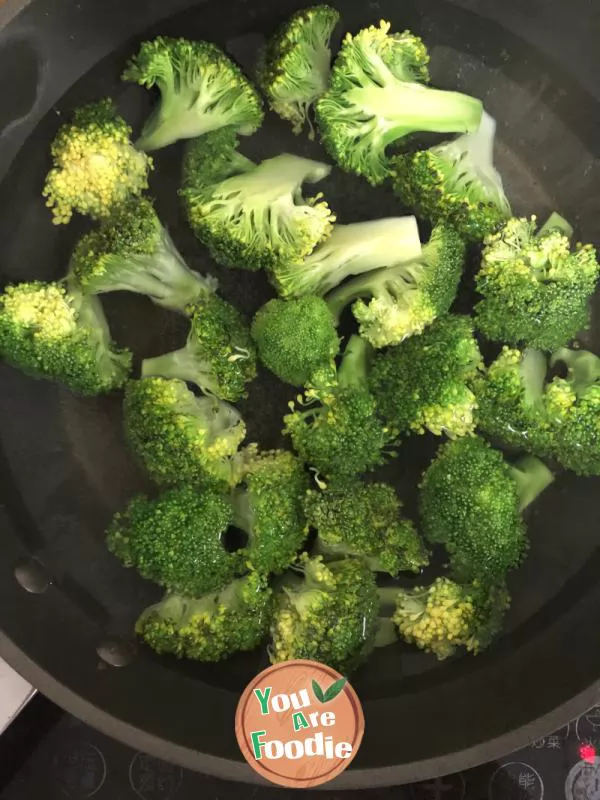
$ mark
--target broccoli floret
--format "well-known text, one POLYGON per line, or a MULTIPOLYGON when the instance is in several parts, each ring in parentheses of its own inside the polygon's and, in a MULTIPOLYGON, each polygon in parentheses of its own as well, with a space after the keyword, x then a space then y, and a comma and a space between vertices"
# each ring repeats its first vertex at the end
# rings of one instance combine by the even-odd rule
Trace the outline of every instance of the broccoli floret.
POLYGON ((34 282, 7 286, 0 298, 0 354, 9 363, 34 377, 50 379, 61 383, 75 393, 82 395, 94 395, 120 388, 126 381, 131 369, 132 355, 129 350, 120 350, 115 347, 101 306, 97 298, 84 296, 75 284, 34 282))
POLYGON ((281 262, 299 261, 312 252, 316 245, 331 232, 335 218, 321 195, 305 199, 302 195, 302 183, 318 183, 330 173, 331 166, 290 154, 282 154, 256 165, 243 157, 232 147, 230 131, 204 137, 189 147, 184 168, 184 187, 181 192, 188 221, 197 238, 207 247, 215 260, 225 266, 255 270, 272 268, 281 262))
POLYGON ((271 270, 272 280, 280 295, 287 298, 308 295, 324 295, 342 283, 347 277, 364 273, 377 269, 411 261, 419 257, 422 249, 415 216, 396 218, 388 218, 347 225, 336 225, 331 235, 302 262, 292 262, 280 263, 271 270))
POLYGON ((542 456, 549 454, 552 447, 552 438, 544 405, 544 387, 548 364, 546 356, 540 351, 530 348, 523 351, 505 346, 495 361, 482 373, 478 374, 471 384, 477 399, 477 428, 500 443, 542 456))
POLYGON ((354 36, 347 34, 332 70, 329 90, 318 100, 316 107, 317 120, 326 149, 344 170, 362 175, 373 185, 381 184, 388 175, 389 166, 386 149, 412 133, 422 131, 467 133, 478 129, 483 108, 480 101, 459 93, 433 89, 426 85, 429 80, 428 66, 429 56, 421 39, 408 31, 390 34, 390 23, 381 21, 379 27, 370 26, 354 36))
POLYGON ((357 336, 352 336, 347 345, 341 365, 336 374, 328 370, 313 376, 312 383, 298 400, 298 409, 293 402, 289 404, 292 412, 284 417, 284 433, 290 436, 295 450, 304 461, 328 479, 351 477, 373 469, 385 462, 388 446, 396 439, 394 431, 381 422, 377 415, 376 403, 368 388, 368 374, 370 351, 369 344, 357 336))
POLYGON ((234 407, 214 397, 196 397, 183 381, 158 378, 144 378, 129 381, 125 389, 124 420, 127 439, 135 455, 153 480, 160 485, 188 484, 225 489, 236 485, 240 478, 241 456, 237 450, 247 434, 243 418, 234 407))
POLYGON ((478 131, 461 136, 454 140, 417 153, 401 154, 391 160, 391 167, 395 191, 406 205, 434 224, 443 221, 451 224, 464 236, 470 240, 481 241, 488 234, 495 232, 511 215, 511 209, 503 189, 502 179, 493 164, 493 152, 496 123, 488 114, 484 113, 478 131))
POLYGON ((231 402, 235 402, 246 395, 245 385, 256 377, 256 353, 246 322, 240 313, 230 304, 213 294, 207 294, 198 299, 195 303, 187 308, 191 324, 187 342, 183 348, 161 356, 145 360, 142 365, 142 376, 172 378, 194 383, 201 391, 231 402))
POLYGON ((339 339, 332 316, 326 303, 320 298, 313 296, 309 296, 294 300, 286 300, 274 299, 267 302, 257 313, 252 324, 251 332, 261 360, 280 380, 298 387, 309 383, 312 376, 317 370, 333 365, 333 361, 339 350, 339 339))
POLYGON ((402 571, 420 572, 422 567, 428 564, 428 556, 412 522, 401 514, 402 505, 392 487, 382 483, 365 484, 358 482, 350 482, 342 486, 335 486, 322 491, 311 490, 306 494, 304 505, 307 521, 318 533, 317 544, 318 552, 327 557, 357 556, 365 559, 370 569, 395 576, 402 571))
POLYGON ((321 662, 345 674, 350 673, 366 659, 374 647, 378 626, 379 603, 374 576, 362 559, 349 558, 325 565, 320 556, 309 558, 305 553, 300 561, 302 576, 292 575, 279 595, 271 628, 272 644, 270 651, 271 662, 276 663, 296 659, 307 659, 321 662))
POLYGON ((555 378, 546 390, 545 403, 553 437, 553 456, 564 466, 580 475, 600 475, 600 357, 586 351, 574 351, 562 348, 552 356, 552 365, 562 363, 568 367, 568 374, 566 378, 555 378))
POLYGON ((370 376, 370 387, 377 404, 377 408, 383 419, 400 433, 414 432, 421 434, 427 430, 438 436, 445 434, 452 438, 470 434, 474 428, 475 396, 467 385, 483 364, 470 318, 458 315, 446 315, 436 320, 421 335, 410 337, 401 344, 378 355, 374 360, 370 376))
POLYGON ((139 52, 129 63, 123 74, 123 79, 137 83, 147 88, 157 87, 161 93, 160 101, 144 125, 141 136, 136 145, 140 150, 150 151, 164 147, 178 140, 194 138, 226 126, 232 126, 243 135, 250 135, 260 127, 263 119, 262 103, 256 90, 235 64, 214 44, 201 41, 191 41, 160 36, 142 44, 139 52))
POLYGON ((128 567, 135 567, 141 576, 155 582, 172 592, 197 596, 222 588, 243 570, 239 552, 229 553, 222 538, 233 522, 233 514, 230 504, 216 493, 208 490, 200 491, 194 487, 183 486, 169 489, 154 500, 140 494, 131 500, 125 511, 117 513, 107 531, 107 544, 110 551, 128 567))
POLYGON ((135 149, 130 140, 131 129, 117 113, 110 99, 76 109, 71 122, 61 127, 51 146, 52 168, 47 176, 43 192, 47 205, 52 211, 54 224, 69 223, 74 211, 95 218, 107 216, 114 207, 132 196, 140 195, 148 186, 148 173, 152 166, 152 159, 135 149))
POLYGON ((552 473, 534 456, 526 456, 514 467, 508 466, 500 452, 493 449, 481 438, 472 436, 449 442, 441 446, 435 459, 424 474, 421 486, 420 502, 423 531, 429 542, 443 544, 449 554, 452 571, 457 580, 469 582, 473 580, 492 581, 503 580, 507 571, 518 566, 524 557, 527 545, 526 532, 520 513, 553 481, 552 473))
POLYGON ((247 460, 245 467, 244 486, 235 490, 232 496, 235 525, 248 535, 248 544, 241 552, 250 568, 262 574, 283 572, 293 561, 306 536, 306 524, 302 506, 302 499, 308 487, 308 478, 301 462, 291 453, 284 451, 272 451, 259 454, 247 460))
POLYGON ((439 316, 448 312, 455 298, 462 273, 465 255, 465 244, 456 230, 444 224, 438 224, 433 230, 429 241, 423 248, 421 255, 413 261, 370 272, 345 283, 326 298, 331 312, 337 321, 346 306, 354 300, 353 313, 360 325, 360 334, 377 348, 398 344, 408 337, 420 333, 439 316), (367 304, 363 298, 371 298, 367 304))
POLYGON ((160 222, 151 202, 145 198, 135 198, 114 209, 110 215, 102 220, 100 226, 82 237, 76 246, 71 261, 71 270, 85 294, 97 294, 115 291, 128 291, 148 295, 157 305, 180 312, 202 294, 216 291, 217 280, 209 276, 203 277, 188 268, 169 235, 160 222))
MULTIPOLYGON (((458 647, 465 647, 467 651, 477 653, 488 646, 500 629, 504 615, 510 604, 510 598, 504 583, 491 586, 484 585, 477 581, 463 586, 445 577, 441 577, 428 587, 394 590, 396 606, 393 619, 402 638, 423 650, 434 654, 441 660, 453 655, 458 647)), ((391 590, 382 590, 388 594, 391 590)))
POLYGON ((498 232, 486 237, 480 270, 476 278, 476 286, 483 299, 475 305, 477 325, 486 337, 515 346, 521 345, 551 351, 566 344, 589 324, 588 300, 594 291, 599 275, 599 267, 595 249, 590 245, 577 244, 572 252, 570 242, 572 230, 566 221, 554 213, 543 227, 536 233, 536 218, 511 218, 498 232))
POLYGON ((168 593, 162 601, 146 609, 137 621, 136 632, 150 647, 160 654, 168 654, 208 662, 220 661, 236 652, 254 650, 267 635, 273 611, 273 595, 265 580, 256 574, 252 573, 232 582, 219 592, 206 594, 198 598, 168 593))
POLYGON ((258 73, 258 80, 272 110, 284 119, 292 123, 294 133, 299 134, 307 121, 310 128, 310 139, 315 137, 309 114, 310 109, 315 102, 327 89, 331 67, 331 55, 330 42, 333 31, 340 19, 339 12, 325 4, 297 11, 281 28, 269 42, 262 55, 258 73))

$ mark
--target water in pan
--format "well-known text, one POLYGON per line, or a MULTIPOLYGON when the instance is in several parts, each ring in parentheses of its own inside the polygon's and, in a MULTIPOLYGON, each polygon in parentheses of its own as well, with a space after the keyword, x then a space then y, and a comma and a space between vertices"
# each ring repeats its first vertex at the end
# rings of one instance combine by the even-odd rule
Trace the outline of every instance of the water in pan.
MULTIPOLYGON (((122 436, 120 395, 83 401, 45 382, 34 382, 2 366, 2 444, 11 475, 11 501, 28 521, 29 543, 94 624, 128 638, 138 612, 161 593, 122 567, 104 550, 103 531, 112 514, 135 492, 150 488, 127 452, 122 436)), ((545 214, 556 207, 575 224, 582 238, 594 241, 600 202, 592 193, 599 174, 591 132, 597 127, 599 111, 577 86, 557 74, 518 39, 470 13, 436 2, 406 4, 400 17, 392 0, 357 9, 340 2, 346 28, 353 30, 383 17, 421 33, 431 47, 433 82, 444 88, 457 88, 479 96, 499 122, 498 163, 516 212, 545 214)), ((71 248, 86 224, 79 220, 64 228, 54 228, 39 193, 48 165, 47 146, 63 118, 78 104, 111 94, 133 125, 138 125, 150 109, 149 93, 118 81, 122 65, 137 43, 133 42, 98 65, 69 90, 26 143, 0 191, 0 231, 3 244, 2 281, 57 278, 64 273, 71 248)), ((592 523, 598 482, 561 474, 529 516, 532 547, 528 563, 511 580, 514 601, 505 634, 495 648, 510 647, 553 614, 548 605, 570 579, 577 579, 597 547, 592 523)), ((152 187, 160 214, 192 269, 217 273, 224 294, 250 316, 272 292, 261 275, 217 269, 185 225, 177 198, 181 145, 157 152, 152 187)), ((278 24, 267 3, 237 3, 229 13, 208 19, 204 7, 166 21, 154 33, 210 38, 226 47, 249 71, 264 34, 278 24)), ((132 295, 109 295, 104 302, 116 339, 143 357, 164 352, 184 342, 185 322, 132 295)), ((378 652, 354 681, 364 699, 412 690, 417 682, 442 680, 446 669, 475 670, 488 655, 439 667, 433 659, 400 646, 378 652)), ((343 223, 402 213, 389 188, 371 189, 361 180, 336 171, 321 188, 343 223)), ((280 421, 292 393, 263 371, 241 407, 249 425, 249 438, 267 447, 281 446, 280 421)), ((416 510, 414 485, 439 443, 432 437, 420 437, 403 444, 399 457, 380 474, 397 485, 412 514, 416 510)), ((292 136, 287 125, 270 115, 259 135, 242 143, 247 155, 263 158, 286 150, 314 157, 325 157, 319 145, 292 136)), ((267 661, 263 652, 235 658, 222 667, 165 662, 215 685, 238 690, 267 661)), ((282 20, 297 3, 279 3, 278 12, 282 20)), ((592 330, 586 342, 593 345, 598 331, 592 330)), ((461 302, 472 302, 467 292, 461 302)))

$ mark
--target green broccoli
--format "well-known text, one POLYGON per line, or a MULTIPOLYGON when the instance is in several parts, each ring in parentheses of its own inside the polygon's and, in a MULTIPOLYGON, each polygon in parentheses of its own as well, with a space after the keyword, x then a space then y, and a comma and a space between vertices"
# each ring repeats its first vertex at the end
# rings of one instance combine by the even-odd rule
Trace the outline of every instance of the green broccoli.
POLYGON ((378 419, 375 400, 368 389, 368 375, 370 351, 368 343, 357 336, 351 336, 336 376, 330 369, 313 376, 312 384, 298 400, 299 408, 292 402, 290 406, 292 413, 284 416, 284 433, 290 436, 295 450, 304 461, 328 479, 348 478, 373 469, 386 462, 387 448, 396 440, 395 432, 378 419))
POLYGON ((140 494, 131 500, 125 511, 116 514, 107 531, 107 544, 110 551, 128 567, 135 567, 141 576, 161 585, 171 592, 196 596, 222 588, 244 569, 239 552, 227 552, 223 537, 233 522, 233 513, 230 504, 216 493, 208 490, 201 491, 188 485, 169 489, 154 500, 140 494))
POLYGON ((501 627, 503 617, 510 604, 510 598, 504 583, 488 586, 476 581, 464 586, 444 577, 438 577, 431 586, 408 589, 394 588, 379 590, 380 599, 389 598, 395 605, 395 611, 392 618, 402 638, 423 650, 435 654, 439 661, 453 655, 458 647, 465 647, 467 651, 477 653, 488 646, 501 627))
POLYGON ((439 449, 436 457, 423 476, 420 498, 422 525, 425 537, 432 543, 443 544, 448 552, 453 575, 460 581, 482 580, 486 582, 503 580, 506 572, 520 564, 527 548, 526 530, 520 514, 553 480, 553 475, 542 462, 532 456, 525 456, 516 466, 509 466, 499 451, 493 449, 480 437, 470 436, 443 444, 439 449))
POLYGON ((158 87, 161 96, 160 101, 144 125, 141 136, 136 145, 140 150, 151 151, 167 146, 178 140, 194 138, 226 126, 232 126, 243 135, 250 135, 260 127, 264 116, 260 98, 256 90, 235 64, 214 44, 201 41, 191 41, 160 36, 142 44, 139 52, 129 63, 123 74, 123 79, 137 83, 147 88, 158 87))
POLYGON ((256 270, 273 267, 281 262, 300 261, 312 252, 318 243, 330 234, 335 218, 321 195, 305 199, 302 195, 302 183, 318 183, 330 173, 331 166, 291 154, 283 154, 266 160, 256 165, 235 151, 236 138, 229 129, 202 138, 189 146, 184 165, 184 186, 181 192, 188 221, 196 237, 207 247, 215 260, 225 266, 256 270))
POLYGON ((454 229, 444 224, 439 224, 433 229, 429 242, 424 246, 421 254, 413 261, 370 272, 345 283, 326 298, 331 312, 337 321, 346 306, 354 300, 353 313, 360 325, 360 334, 376 348, 399 344, 405 339, 421 332, 439 316, 448 312, 455 298, 463 269, 466 248, 462 239, 454 229), (371 298, 367 304, 363 298, 371 298))
POLYGON ((125 388, 124 421, 127 439, 135 455, 153 480, 160 485, 186 484, 225 489, 236 485, 241 476, 243 458, 238 449, 246 434, 246 427, 240 414, 234 407, 214 397, 196 397, 183 381, 158 378, 144 378, 129 381, 125 388))
POLYGON ((456 92, 436 90, 426 85, 429 80, 428 66, 429 56, 421 39, 408 31, 390 34, 390 23, 382 21, 379 26, 364 29, 354 36, 347 34, 332 70, 329 90, 316 102, 317 119, 325 148, 343 169, 362 175, 373 185, 381 184, 390 173, 386 149, 412 133, 422 131, 467 133, 478 129, 483 108, 480 101, 456 92))
POLYGON ((295 659, 307 659, 321 662, 345 674, 350 673, 366 659, 374 647, 378 628, 379 605, 376 584, 372 573, 361 559, 345 559, 325 565, 320 556, 309 558, 305 553, 298 564, 302 574, 291 574, 279 594, 271 628, 272 644, 269 652, 272 664, 295 659))
POLYGON ((421 434, 427 430, 438 436, 445 434, 452 438, 466 435, 474 431, 476 400, 468 385, 482 365, 482 359, 474 335, 471 321, 467 316, 447 315, 437 319, 420 335, 411 337, 399 345, 380 354, 374 359, 370 376, 370 388, 382 418, 399 433, 415 432, 421 434))
POLYGON ((390 160, 395 191, 403 202, 420 216, 436 224, 443 221, 452 225, 464 236, 470 240, 481 241, 487 235, 496 231, 511 215, 511 209, 504 192, 501 176, 494 167, 493 152, 496 123, 485 111, 478 131, 463 135, 452 141, 410 154, 401 154, 390 160))
POLYGON ((287 298, 309 295, 324 295, 339 285, 349 276, 363 274, 379 268, 413 261, 421 255, 421 244, 415 216, 380 219, 347 225, 336 225, 331 235, 302 262, 285 261, 271 269, 271 278, 280 295, 287 298))
POLYGON ((326 4, 298 10, 281 28, 269 42, 262 55, 258 73, 258 80, 272 110, 284 119, 292 123, 294 133, 299 134, 307 121, 310 127, 310 139, 315 138, 308 112, 315 102, 327 89, 331 67, 331 55, 330 42, 332 34, 340 18, 339 12, 326 4))
POLYGON ((85 294, 95 294, 123 290, 147 295, 158 305, 172 310, 181 311, 201 295, 215 291, 217 287, 217 280, 209 276, 202 277, 188 268, 157 216, 152 203, 147 198, 135 198, 113 209, 109 216, 103 219, 99 227, 84 235, 75 247, 71 262, 72 272, 85 294))
POLYGON ((75 110, 72 121, 60 128, 51 146, 52 168, 48 173, 43 191, 47 206, 52 210, 54 225, 69 223, 74 211, 95 218, 107 216, 114 207, 132 196, 140 195, 148 186, 148 173, 152 166, 152 159, 135 149, 130 140, 131 129, 117 113, 111 100, 104 100, 75 110))
POLYGON ((574 351, 562 348, 552 356, 552 365, 560 363, 568 368, 567 378, 555 378, 546 390, 545 402, 546 412, 549 418, 553 440, 553 448, 552 455, 564 466, 580 475, 600 475, 600 357, 586 351, 574 351))
POLYGON ((259 356, 263 363, 281 380, 296 386, 306 385, 317 370, 332 365, 339 350, 339 339, 332 316, 325 302, 320 297, 309 296, 294 300, 271 299, 257 313, 252 324, 251 333, 257 347, 259 356))
POLYGON ((201 297, 187 309, 191 319, 190 330, 186 344, 183 348, 161 356, 145 360, 142 365, 142 376, 171 378, 192 382, 204 392, 234 403, 246 395, 245 385, 256 377, 256 353, 247 325, 241 314, 230 304, 213 294, 208 294, 201 297))
POLYGON ((521 345, 551 351, 566 344, 589 324, 588 302, 595 288, 600 272, 595 249, 590 245, 577 244, 573 252, 570 241, 572 230, 568 223, 554 213, 542 228, 536 232, 536 218, 511 218, 498 232, 486 237, 480 270, 476 278, 476 288, 484 298, 475 305, 476 322, 479 329, 487 338, 515 346, 521 345))
POLYGON ((306 494, 304 505, 307 521, 318 533, 317 550, 325 557, 337 558, 349 555, 364 558, 371 570, 396 576, 401 571, 420 572, 428 563, 428 556, 412 522, 401 515, 402 505, 392 487, 382 483, 349 482, 341 486, 335 486, 322 491, 311 490, 306 494))
POLYGON ((231 500, 234 514, 234 524, 248 535, 248 543, 241 553, 250 568, 262 574, 283 572, 292 562, 306 537, 307 531, 302 505, 302 499, 308 487, 308 477, 301 462, 291 453, 284 451, 261 452, 253 458, 249 458, 245 464, 244 485, 233 491, 231 500))
POLYGON ((471 384, 477 400, 477 428, 483 433, 500 443, 541 456, 548 455, 552 447, 552 437, 544 404, 544 388, 548 365, 547 357, 540 351, 532 349, 520 350, 505 346, 494 362, 483 372, 478 374, 471 384))
POLYGON ((139 618, 136 625, 136 633, 158 654, 169 654, 205 662, 219 661, 237 652, 252 650, 258 646, 268 633, 273 611, 273 595, 265 580, 256 574, 252 573, 233 581, 218 593, 212 592, 197 598, 168 593, 162 601, 146 609, 139 618))
POLYGON ((46 283, 35 281, 8 286, 0 297, 0 355, 9 363, 34 377, 45 378, 61 383, 75 393, 82 395, 94 395, 120 388, 126 381, 131 369, 132 355, 128 350, 120 350, 115 347, 101 306, 97 298, 84 296, 76 285, 62 282, 46 283))

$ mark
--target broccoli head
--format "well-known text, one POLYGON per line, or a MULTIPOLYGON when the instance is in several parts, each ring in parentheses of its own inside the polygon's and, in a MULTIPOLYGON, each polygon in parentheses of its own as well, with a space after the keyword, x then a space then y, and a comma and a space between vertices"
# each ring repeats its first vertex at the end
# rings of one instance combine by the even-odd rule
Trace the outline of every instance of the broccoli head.
POLYGON ((233 514, 230 504, 216 493, 208 490, 202 491, 186 485, 167 490, 156 499, 149 499, 143 494, 132 499, 124 512, 117 512, 107 531, 108 549, 127 567, 136 567, 141 576, 161 585, 171 592, 196 596, 222 588, 243 570, 239 553, 229 553, 224 544, 224 535, 233 522, 233 514))
POLYGON ((134 196, 140 195, 148 186, 148 173, 152 166, 152 159, 135 149, 130 140, 131 129, 117 113, 111 100, 104 100, 97 103, 82 107, 75 111, 71 122, 61 127, 51 146, 52 168, 47 176, 43 192, 47 205, 52 211, 54 224, 62 224, 70 222, 74 211, 95 219, 107 216, 115 206, 134 196))
POLYGON ((283 262, 271 269, 272 280, 280 295, 287 298, 308 295, 324 295, 339 285, 350 276, 363 274, 381 268, 412 261, 420 256, 422 250, 417 223, 414 216, 380 219, 347 225, 336 225, 331 235, 302 262, 283 262))
POLYGON ((466 316, 446 315, 433 322, 422 334, 409 338, 401 344, 375 356, 370 376, 370 387, 382 418, 400 433, 415 432, 421 434, 427 430, 438 436, 445 434, 452 438, 467 435, 474 430, 475 396, 468 386, 469 381, 475 376, 482 363, 480 352, 474 336, 471 320, 466 316))
POLYGON ((125 388, 124 420, 127 439, 135 455, 153 480, 160 485, 188 484, 225 489, 236 485, 240 477, 241 459, 238 449, 246 434, 246 427, 238 411, 232 406, 211 396, 196 397, 183 381, 158 378, 144 378, 129 381, 125 388))
POLYGON ((232 144, 231 131, 223 131, 200 139, 189 147, 184 168, 184 185, 182 196, 188 221, 197 238, 207 247, 215 260, 225 266, 256 270, 273 267, 281 262, 299 261, 312 252, 316 245, 330 233, 335 218, 321 195, 306 199, 302 195, 302 183, 318 183, 330 173, 331 166, 291 154, 282 154, 255 165, 235 151, 235 136, 232 144))
POLYGON ((545 404, 553 438, 553 456, 564 466, 580 475, 600 475, 600 357, 586 351, 575 351, 561 348, 552 356, 552 365, 559 364, 566 365, 568 372, 566 378, 555 378, 546 389, 545 404))
POLYGON ((488 586, 476 581, 464 586, 444 577, 439 577, 430 586, 396 590, 394 621, 402 638, 441 660, 453 655, 458 647, 465 647, 467 651, 477 653, 488 646, 500 629, 503 617, 511 601, 504 583, 488 586))
POLYGON ((512 218, 496 233, 488 236, 485 241, 480 271, 476 277, 476 286, 483 299, 475 305, 477 327, 487 338, 515 346, 521 345, 551 351, 566 344, 589 324, 588 302, 598 281, 599 269, 595 249, 590 245, 577 244, 573 251, 570 242, 572 230, 566 221, 554 213, 538 232, 536 218, 512 218))
POLYGON ((9 363, 34 377, 45 378, 61 383, 76 394, 94 395, 120 388, 126 381, 131 369, 132 355, 129 351, 115 349, 102 308, 97 298, 84 296, 75 284, 33 282, 8 286, 0 297, 0 355, 9 363))
POLYGON ((304 553, 299 562, 301 575, 292 575, 280 592, 271 627, 272 644, 270 650, 271 663, 276 663, 296 659, 307 659, 321 662, 345 674, 350 673, 366 659, 374 647, 378 628, 379 603, 374 576, 362 559, 348 558, 325 565, 320 556, 310 558, 304 553))
POLYGON ((71 261, 71 270, 85 294, 97 294, 115 291, 131 291, 149 296, 156 304, 171 310, 182 311, 202 294, 216 291, 218 281, 211 277, 202 277, 188 268, 157 216, 152 203, 147 198, 135 198, 113 209, 110 215, 102 220, 100 226, 82 237, 76 246, 71 261))
POLYGON ((219 592, 211 592, 196 598, 175 594, 167 594, 162 601, 146 609, 139 618, 136 625, 136 633, 158 654, 169 654, 205 662, 215 662, 226 658, 237 652, 252 650, 258 646, 268 633, 273 610, 273 595, 265 580, 255 573, 234 580, 219 592))
POLYGON ((144 361, 142 365, 142 376, 178 379, 195 384, 202 391, 233 403, 246 395, 245 385, 256 377, 256 354, 247 324, 241 314, 230 304, 213 294, 206 294, 186 309, 191 318, 191 325, 186 345, 182 349, 144 361))
POLYGON ((371 483, 349 482, 339 486, 334 486, 323 491, 310 490, 305 497, 304 505, 307 521, 318 533, 317 543, 318 551, 325 557, 339 558, 350 555, 364 558, 371 570, 396 576, 401 571, 419 572, 428 562, 427 554, 412 522, 401 515, 402 505, 392 487, 382 483, 371 483))
POLYGON ((332 366, 339 349, 339 339, 332 316, 327 305, 321 298, 314 296, 308 296, 292 300, 271 299, 260 309, 253 320, 251 332, 257 347, 259 356, 263 363, 281 380, 296 386, 306 385, 317 370, 332 366))
POLYGON ((477 426, 480 431, 500 443, 542 456, 548 454, 552 447, 552 437, 544 404, 544 387, 548 365, 546 356, 540 351, 529 348, 523 351, 505 346, 500 354, 492 364, 476 376, 471 385, 477 399, 477 426))
POLYGON ((292 412, 284 417, 284 433, 290 436, 295 450, 304 461, 328 479, 348 478, 373 469, 385 462, 388 447, 396 439, 394 431, 384 424, 377 415, 376 403, 368 388, 369 345, 357 336, 352 336, 348 344, 337 375, 329 370, 314 375, 311 384, 297 401, 298 407, 292 402, 290 406, 292 412))
POLYGON ((493 163, 493 151, 496 122, 484 112, 479 129, 429 149, 395 156, 390 163, 395 191, 404 203, 418 214, 435 224, 442 221, 452 225, 466 238, 477 241, 483 240, 485 236, 496 231, 511 215, 511 210, 503 188, 502 180, 493 163))
POLYGON ((360 325, 360 335, 377 348, 398 344, 408 337, 420 333, 439 316, 448 312, 455 298, 462 273, 466 250, 464 242, 454 228, 441 223, 433 229, 429 242, 424 246, 421 254, 412 261, 373 271, 345 283, 326 298, 331 312, 337 321, 346 306, 354 300, 353 313, 360 325))
POLYGON ((242 134, 250 135, 260 127, 263 119, 262 103, 256 90, 235 64, 215 44, 161 36, 142 44, 139 52, 128 64, 123 74, 123 79, 137 83, 147 88, 158 87, 161 96, 158 104, 144 125, 141 136, 135 145, 141 150, 150 151, 164 147, 178 140, 194 138, 226 126, 232 126, 242 134))
POLYGON ((258 73, 258 80, 272 110, 284 119, 292 122, 294 133, 299 134, 308 120, 311 138, 314 134, 309 116, 309 110, 318 98, 326 91, 329 80, 331 64, 330 42, 333 31, 340 19, 339 12, 326 4, 298 10, 280 29, 269 42, 262 55, 258 73))
POLYGON ((476 130, 480 123, 483 108, 480 101, 456 92, 436 90, 426 85, 429 80, 428 66, 429 56, 421 39, 410 32, 390 33, 390 23, 382 21, 378 27, 371 26, 354 35, 347 34, 333 67, 328 91, 317 101, 316 110, 317 120, 325 148, 343 169, 364 176, 373 186, 382 183, 390 173, 386 149, 414 132, 424 131, 465 133, 476 130))
POLYGON ((442 444, 435 459, 424 474, 421 486, 420 502, 423 531, 429 542, 443 544, 448 552, 453 573, 457 580, 469 582, 473 580, 492 581, 503 580, 506 572, 520 564, 527 549, 526 529, 520 514, 553 480, 552 473, 534 456, 525 456, 514 468, 508 465, 499 451, 493 449, 480 437, 470 436, 442 444))
POLYGON ((306 537, 306 524, 302 506, 302 499, 308 487, 308 479, 302 463, 291 453, 284 451, 267 451, 246 460, 244 472, 243 485, 234 491, 232 498, 235 525, 248 535, 248 543, 241 553, 250 568, 262 574, 283 572, 292 562, 306 537))

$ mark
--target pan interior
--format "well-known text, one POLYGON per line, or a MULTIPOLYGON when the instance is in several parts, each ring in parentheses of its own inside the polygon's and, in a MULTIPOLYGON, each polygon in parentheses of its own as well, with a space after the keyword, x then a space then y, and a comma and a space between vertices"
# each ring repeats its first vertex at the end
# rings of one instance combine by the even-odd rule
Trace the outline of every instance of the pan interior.
MULTIPOLYGON (((120 394, 82 400, 49 383, 33 381, 4 365, 0 367, 2 385, 0 431, 4 460, 3 491, 6 505, 27 519, 21 529, 27 548, 45 564, 61 591, 80 607, 98 630, 131 640, 135 617, 161 593, 111 556, 103 545, 106 524, 134 493, 151 488, 129 454, 123 438, 120 394)), ((385 17, 398 29, 409 28, 423 36, 431 51, 433 84, 478 95, 498 122, 497 163, 515 212, 544 216, 556 208, 574 224, 581 240, 595 241, 600 223, 600 199, 592 190, 598 179, 598 103, 521 39, 480 16, 436 0, 406 3, 383 0, 371 3, 338 2, 345 28, 352 31, 385 17)), ((111 95, 136 131, 148 113, 153 97, 146 90, 120 82, 121 67, 143 38, 159 33, 209 39, 222 46, 250 71, 258 45, 300 3, 223 1, 218 4, 202 4, 161 23, 102 60, 59 98, 24 144, 0 188, 1 282, 59 278, 65 272, 71 248, 87 224, 79 218, 68 226, 54 227, 39 191, 48 167, 48 145, 59 126, 77 105, 111 95)), ((559 593, 563 609, 585 589, 597 559, 596 510, 600 481, 561 473, 528 516, 532 550, 526 563, 510 580, 513 602, 504 634, 482 660, 466 658, 440 665, 432 658, 399 645, 377 652, 352 681, 364 702, 401 695, 446 681, 448 673, 475 671, 551 622, 559 593)), ((156 153, 151 188, 160 215, 191 268, 218 275, 223 295, 249 316, 273 293, 262 275, 218 268, 189 231, 177 199, 182 147, 178 144, 156 153)), ((102 297, 115 339, 141 358, 166 352, 182 344, 186 334, 184 321, 129 293, 102 297)), ((336 170, 320 187, 342 224, 404 212, 389 188, 371 189, 364 181, 336 170)), ((263 371, 240 406, 249 427, 249 439, 267 447, 284 446, 279 423, 294 393, 263 371)), ((163 668, 236 693, 267 663, 263 650, 213 666, 162 659, 163 668)), ((376 475, 396 484, 410 514, 415 515, 415 485, 439 443, 432 436, 410 438, 400 449, 398 458, 376 475)), ((286 124, 270 114, 258 135, 242 141, 243 152, 256 159, 287 151, 328 160, 319 144, 293 135, 286 124)), ((598 314, 582 341, 584 345, 598 349, 598 314)), ((473 301, 468 276, 457 309, 466 310, 473 301)), ((157 658, 143 648, 136 658, 157 658)))

